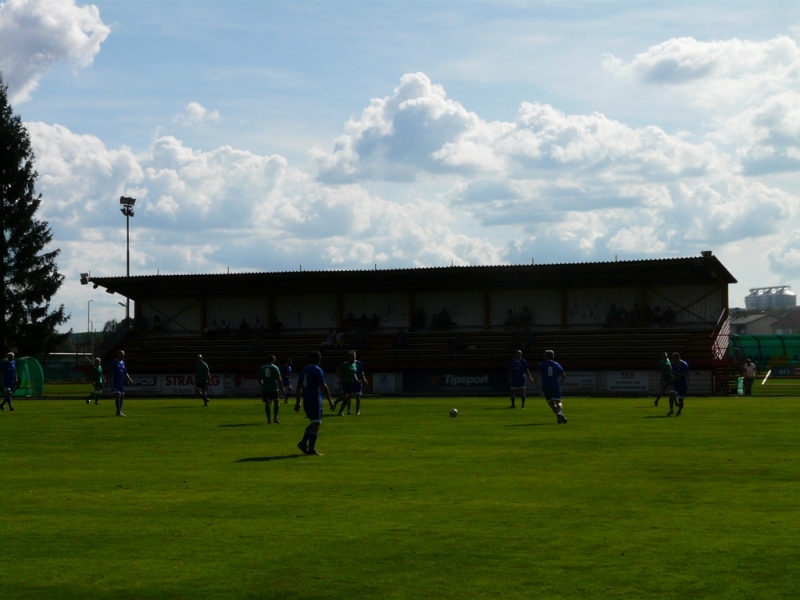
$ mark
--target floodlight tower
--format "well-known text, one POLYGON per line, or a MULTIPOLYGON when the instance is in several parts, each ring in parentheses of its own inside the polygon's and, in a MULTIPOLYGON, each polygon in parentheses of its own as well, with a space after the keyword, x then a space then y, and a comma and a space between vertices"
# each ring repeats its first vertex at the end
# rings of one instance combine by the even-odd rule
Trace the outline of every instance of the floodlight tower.
MULTIPOLYGON (((134 216, 133 207, 136 201, 136 198, 122 196, 120 199, 121 210, 122 214, 126 216, 126 277, 130 278, 130 227, 130 218, 134 216)), ((126 322, 130 317, 130 304, 129 297, 126 297, 126 322)))

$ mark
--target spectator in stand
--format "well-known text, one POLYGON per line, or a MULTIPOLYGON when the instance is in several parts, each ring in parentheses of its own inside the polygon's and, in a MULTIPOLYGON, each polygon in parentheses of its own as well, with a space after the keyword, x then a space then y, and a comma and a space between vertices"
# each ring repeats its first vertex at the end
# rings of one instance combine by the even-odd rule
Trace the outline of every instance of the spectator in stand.
POLYGON ((627 311, 625 307, 621 307, 619 311, 619 327, 623 328, 628 327, 628 315, 627 311))
POLYGON ((519 316, 518 323, 520 327, 528 327, 532 325, 533 315, 527 305, 524 305, 521 311, 519 316))
POLYGON ((675 314, 672 308, 668 306, 665 310, 663 316, 663 322, 665 327, 671 327, 675 320, 675 314))
POLYGON ((245 339, 249 337, 251 332, 251 329, 249 324, 243 316, 238 328, 238 338, 245 339))
POLYGON ((154 318, 153 328, 153 332, 156 333, 163 331, 163 326, 159 315, 155 315, 154 318))
POLYGON ((663 317, 661 309, 659 306, 656 306, 653 311, 653 318, 652 322, 654 327, 661 327, 663 321, 663 317))
POLYGON ((634 303, 633 307, 629 315, 629 323, 631 327, 639 327, 641 319, 641 311, 638 304, 634 303))
POLYGON ((223 319, 221 320, 220 329, 220 337, 225 338, 229 337, 230 329, 228 323, 223 319))
POLYGON ((328 334, 325 340, 321 344, 321 350, 329 349, 333 347, 335 343, 336 339, 336 332, 334 329, 330 329, 328 334))
POLYGON ((269 334, 273 337, 277 337, 280 333, 284 326, 282 322, 274 315, 271 320, 269 330, 269 334))
POLYGON ((439 331, 446 331, 450 329, 454 324, 449 313, 445 307, 442 307, 441 311, 438 316, 438 325, 439 331))
POLYGON ((371 331, 377 331, 379 327, 380 323, 380 320, 377 314, 373 313, 373 314, 370 320, 369 329, 371 331))
POLYGON ((422 307, 418 307, 415 311, 414 316, 412 322, 412 330, 416 331, 420 331, 424 329, 427 323, 427 319, 425 311, 422 307))
POLYGON ((517 321, 512 309, 508 309, 506 317, 504 323, 504 328, 508 330, 515 328, 517 321))
POLYGON ((608 313, 606 321, 608 328, 617 328, 619 325, 619 318, 620 314, 619 311, 615 305, 612 305, 608 313))
POLYGON ((255 317, 254 321, 253 332, 255 336, 260 338, 265 336, 265 328, 259 317, 255 317))

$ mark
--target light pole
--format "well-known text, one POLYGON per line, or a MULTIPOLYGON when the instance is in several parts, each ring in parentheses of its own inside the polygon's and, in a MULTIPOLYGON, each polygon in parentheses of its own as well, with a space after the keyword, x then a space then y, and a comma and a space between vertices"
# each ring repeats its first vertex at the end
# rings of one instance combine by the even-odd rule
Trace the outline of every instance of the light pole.
MULTIPOLYGON (((130 230, 129 223, 130 218, 134 216, 133 207, 137 199, 123 196, 120 198, 121 210, 122 214, 126 216, 126 277, 130 278, 130 253, 129 234, 130 230)), ((130 302, 129 297, 126 297, 126 322, 130 317, 130 310, 129 312, 130 302)))

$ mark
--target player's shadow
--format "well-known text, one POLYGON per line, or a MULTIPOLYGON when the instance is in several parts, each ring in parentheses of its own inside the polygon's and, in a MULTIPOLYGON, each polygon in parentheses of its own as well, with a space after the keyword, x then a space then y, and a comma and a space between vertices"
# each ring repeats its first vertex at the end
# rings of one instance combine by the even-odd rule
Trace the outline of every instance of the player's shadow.
POLYGON ((522 424, 514 424, 506 425, 506 427, 527 427, 546 426, 550 426, 557 425, 557 423, 524 423, 522 424))
POLYGON ((669 418, 673 415, 652 415, 644 417, 646 419, 656 419, 669 418))
POLYGON ((294 459, 299 458, 305 456, 305 455, 297 453, 299 454, 285 455, 281 456, 261 457, 253 457, 240 459, 235 461, 236 463, 253 462, 267 462, 275 460, 294 459))
POLYGON ((217 427, 224 428, 247 427, 257 426, 259 424, 257 423, 242 423, 240 424, 221 424, 217 427))

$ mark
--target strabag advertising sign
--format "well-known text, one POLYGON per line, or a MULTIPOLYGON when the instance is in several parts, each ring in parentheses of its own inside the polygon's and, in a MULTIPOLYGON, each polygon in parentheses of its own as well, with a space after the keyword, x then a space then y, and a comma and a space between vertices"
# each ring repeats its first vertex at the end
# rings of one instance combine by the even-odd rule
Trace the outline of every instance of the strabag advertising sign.
MULTIPOLYGON (((162 376, 162 393, 168 395, 191 395, 195 394, 196 388, 195 376, 187 374, 168 374, 162 376)), ((208 392, 212 395, 222 395, 223 391, 223 384, 221 375, 212 374, 208 386, 208 392)))
MULTIPOLYGON (((126 393, 150 395, 189 396, 194 395, 196 390, 194 374, 177 374, 155 375, 147 374, 143 375, 132 375, 133 383, 125 386, 126 393)), ((224 388, 222 376, 212 374, 208 390, 211 395, 222 395, 224 388)))

